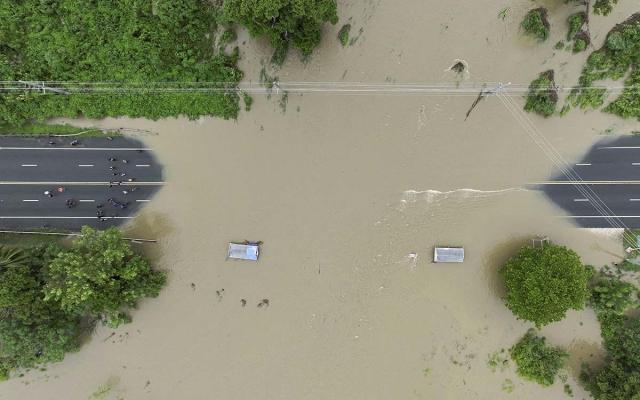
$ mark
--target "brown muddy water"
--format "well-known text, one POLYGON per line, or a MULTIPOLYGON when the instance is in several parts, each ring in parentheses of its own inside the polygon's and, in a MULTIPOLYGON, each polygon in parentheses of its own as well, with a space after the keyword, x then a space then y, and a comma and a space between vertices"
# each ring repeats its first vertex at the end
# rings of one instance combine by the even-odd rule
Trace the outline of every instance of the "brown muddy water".
MULTIPOLYGON (((486 365, 488 355, 513 345, 531 325, 517 321, 500 299, 505 290, 495 271, 521 246, 539 234, 577 250, 587 264, 603 265, 622 252, 618 238, 574 227, 540 192, 525 190, 526 183, 548 179, 552 164, 496 96, 480 103, 465 123, 464 115, 476 96, 384 94, 380 95, 318 94, 291 95, 284 115, 277 103, 281 96, 255 96, 254 108, 234 122, 205 118, 193 123, 183 119, 154 122, 134 120, 73 121, 78 124, 151 129, 159 135, 140 137, 156 151, 166 170, 167 184, 129 227, 126 234, 159 239, 159 243, 139 248, 168 273, 168 285, 159 298, 141 303, 132 323, 114 331, 101 328, 81 350, 43 372, 32 372, 2 384, 2 398, 83 399, 105 385, 112 387, 107 398, 146 399, 352 399, 566 398, 561 383, 545 389, 516 377, 514 367, 492 373, 486 365), (247 239, 264 241, 259 263, 225 261, 228 242, 247 239), (465 246, 467 256, 463 265, 431 264, 433 245, 465 246), (501 388, 507 378, 515 383, 511 395, 501 388), (256 307, 264 298, 269 300, 269 307, 256 307)), ((508 2, 429 2, 408 0, 341 3, 341 24, 325 27, 325 40, 305 67, 293 56, 278 73, 281 82, 454 83, 454 75, 444 72, 456 58, 469 63, 469 82, 509 82, 526 85, 541 71, 555 66, 558 85, 573 85, 585 57, 551 49, 565 34, 570 6, 550 6, 552 37, 540 47, 520 36, 518 24, 532 2, 514 2, 504 23, 497 15, 508 2), (355 44, 342 49, 333 37, 349 17, 355 34, 364 29, 355 44)), ((529 117, 569 162, 577 159, 610 128, 625 134, 633 124, 598 113, 571 113, 564 119, 529 117)), ((589 396, 575 381, 581 361, 602 362, 599 325, 588 308, 541 330, 550 343, 568 348, 571 357, 568 381, 577 399, 589 396)), ((247 81, 257 82, 262 60, 270 56, 265 41, 245 45, 243 64, 247 81)), ((609 28, 635 10, 620 3, 609 18, 593 17, 591 32, 598 47, 609 28)))

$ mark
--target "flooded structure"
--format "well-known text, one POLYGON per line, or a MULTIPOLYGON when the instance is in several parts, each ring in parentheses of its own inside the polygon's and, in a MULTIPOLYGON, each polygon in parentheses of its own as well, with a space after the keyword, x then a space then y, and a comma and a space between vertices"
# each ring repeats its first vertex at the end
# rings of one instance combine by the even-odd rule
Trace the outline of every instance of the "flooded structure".
POLYGON ((464 248, 460 247, 434 247, 434 256, 433 263, 462 263, 464 260, 464 248))
POLYGON ((245 244, 230 243, 228 250, 228 257, 231 258, 236 259, 253 260, 257 261, 259 254, 259 248, 258 244, 254 243, 243 243, 245 244))

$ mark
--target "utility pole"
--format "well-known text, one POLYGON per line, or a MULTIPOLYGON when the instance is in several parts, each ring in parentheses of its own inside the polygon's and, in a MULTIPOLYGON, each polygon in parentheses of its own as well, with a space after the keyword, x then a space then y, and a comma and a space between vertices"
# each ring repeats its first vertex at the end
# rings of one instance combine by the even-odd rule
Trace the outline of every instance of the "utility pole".
POLYGON ((41 84, 36 83, 32 82, 22 81, 21 80, 18 82, 28 85, 32 86, 36 88, 44 90, 43 91, 43 93, 46 93, 46 90, 49 90, 53 92, 63 94, 67 94, 65 95, 71 94, 70 92, 64 89, 56 88, 47 88, 44 86, 44 82, 41 84))

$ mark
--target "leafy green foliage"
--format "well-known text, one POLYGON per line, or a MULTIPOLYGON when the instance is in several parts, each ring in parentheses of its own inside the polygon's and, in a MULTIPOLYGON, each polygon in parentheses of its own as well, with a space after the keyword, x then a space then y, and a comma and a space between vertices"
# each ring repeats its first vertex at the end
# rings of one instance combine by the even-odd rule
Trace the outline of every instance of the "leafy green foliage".
POLYGON ((507 306, 519 319, 534 322, 537 328, 553 322, 559 321, 565 317, 566 311, 570 309, 581 310, 589 294, 586 285, 589 274, 574 251, 562 246, 549 244, 542 249, 534 249, 529 246, 522 247, 517 256, 508 260, 505 266, 498 271, 507 286, 507 306))
POLYGON ((592 295, 590 303, 597 312, 604 313, 613 313, 621 316, 628 308, 637 305, 636 301, 632 297, 637 290, 634 285, 612 277, 608 277, 600 279, 593 289, 592 295))
POLYGON ((235 30, 232 28, 227 28, 221 35, 219 39, 219 43, 226 44, 234 41, 238 38, 237 37, 235 30))
POLYGON ((593 5, 593 10, 594 14, 596 14, 606 16, 611 12, 613 8, 613 4, 617 4, 618 0, 596 0, 594 4, 593 5))
POLYGON ((165 281, 164 274, 153 271, 145 259, 132 253, 129 244, 122 240, 123 234, 114 227, 101 234, 85 226, 82 232, 85 236, 76 240, 71 250, 66 250, 55 243, 44 243, 32 246, 20 252, 20 266, 0 269, 0 380, 7 379, 12 369, 29 368, 44 363, 61 361, 67 352, 79 350, 81 336, 87 321, 102 320, 113 328, 132 320, 121 309, 134 306, 139 298, 157 296, 165 281))
POLYGON ((525 335, 514 347, 509 350, 512 359, 516 362, 517 366, 516 373, 525 379, 531 381, 536 382, 545 387, 552 385, 558 372, 563 366, 563 359, 568 358, 568 354, 559 348, 551 347, 546 345, 546 338, 536 336, 534 330, 530 329, 525 335))
POLYGON ((509 363, 508 356, 504 355, 505 350, 503 349, 499 352, 497 351, 490 355, 487 361, 487 365, 492 372, 496 372, 499 368, 502 373, 509 367, 509 363))
POLYGON ((276 66, 281 67, 286 59, 286 55, 288 54, 289 46, 288 42, 284 40, 280 40, 275 44, 274 52, 271 58, 270 62, 276 66))
POLYGON ((344 47, 348 44, 349 40, 349 35, 351 27, 351 25, 349 24, 344 24, 338 33, 338 39, 343 47, 344 47))
MULTIPOLYGON (((234 87, 243 75, 236 67, 237 54, 212 53, 212 46, 205 36, 215 29, 215 11, 207 0, 162 1, 154 3, 153 11, 149 3, 134 1, 103 0, 98 7, 94 0, 61 0, 53 2, 41 0, 7 0, 0 3, 0 80, 54 81, 69 82, 129 82, 116 86, 122 90, 114 94, 99 92, 100 87, 80 85, 84 92, 70 95, 33 92, 13 92, 0 94, 0 120, 19 126, 29 119, 44 119, 55 116, 76 117, 81 114, 89 118, 114 117, 123 115, 156 119, 171 116, 185 115, 191 118, 211 114, 227 118, 236 118, 238 109, 238 95, 221 92, 209 93, 183 91, 179 92, 159 92, 150 90, 163 85, 148 85, 147 82, 222 82, 215 87, 234 87), (132 87, 149 89, 149 91, 126 91, 132 87)), ((191 87, 183 83, 172 86, 176 88, 191 87)))
POLYGON ((308 56, 321 40, 321 33, 320 24, 324 22, 330 22, 335 25, 338 21, 337 6, 335 0, 225 0, 224 5, 224 15, 231 21, 236 22, 246 27, 252 37, 267 36, 270 40, 272 47, 282 46, 284 41, 287 48, 291 44, 294 48, 300 51, 303 56, 308 56))
POLYGON ((541 73, 539 77, 531 82, 529 88, 529 92, 525 95, 526 101, 524 108, 525 111, 530 112, 537 112, 545 117, 549 117, 555 113, 556 106, 558 99, 557 89, 555 86, 553 69, 548 71, 541 73))
POLYGON ((568 17, 567 21, 569 24, 569 28, 567 36, 567 42, 573 39, 576 33, 578 33, 586 21, 587 17, 586 12, 580 12, 572 14, 568 17))
POLYGON ((22 249, 14 248, 7 248, 1 245, 0 246, 0 269, 8 268, 13 267, 20 267, 24 265, 23 263, 29 258, 28 254, 22 249))
POLYGON ((521 25, 525 34, 534 38, 541 42, 546 40, 549 35, 549 24, 547 20, 547 11, 543 8, 538 8, 529 11, 525 16, 521 25))
POLYGON ((577 53, 585 51, 586 49, 587 44, 585 40, 581 39, 576 39, 572 48, 572 52, 575 53, 577 53))
POLYGON ((593 89, 589 87, 596 81, 608 79, 617 80, 623 77, 631 70, 629 77, 625 82, 625 88, 620 96, 613 102, 603 109, 604 112, 615 114, 625 118, 640 118, 640 94, 635 88, 640 82, 639 60, 640 48, 640 13, 636 13, 622 23, 617 25, 608 33, 604 46, 600 49, 591 53, 579 79, 581 88, 573 90, 568 100, 580 108, 599 107, 603 104, 604 100, 605 89, 593 89))
POLYGON ((122 307, 134 307, 138 299, 146 297, 156 297, 165 282, 164 274, 153 271, 148 261, 138 255, 133 255, 129 245, 123 241, 123 234, 119 229, 112 228, 100 234, 95 230, 85 226, 82 231, 83 235, 74 242, 71 251, 59 254, 46 271, 45 300, 59 302, 62 309, 73 314, 105 315, 109 320, 124 320, 119 314, 122 307))
POLYGON ((559 50, 563 50, 565 46, 564 42, 562 41, 558 41, 554 47, 554 49, 559 50))

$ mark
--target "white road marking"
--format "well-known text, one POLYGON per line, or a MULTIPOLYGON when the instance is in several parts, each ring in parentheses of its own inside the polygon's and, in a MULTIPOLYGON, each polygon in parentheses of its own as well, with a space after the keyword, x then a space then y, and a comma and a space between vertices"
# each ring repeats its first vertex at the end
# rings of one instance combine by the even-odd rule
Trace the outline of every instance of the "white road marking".
POLYGON ((77 165, 80 167, 92 167, 95 165, 77 165))
POLYGON ((37 165, 35 164, 23 164, 22 167, 37 167, 37 165))
POLYGON ((591 166, 591 163, 579 163, 577 164, 575 165, 577 166, 591 166))
POLYGON ((586 199, 574 199, 574 202, 587 202, 590 200, 586 199))
POLYGON ((630 199, 630 201, 640 201, 640 199, 630 199))
POLYGON ((599 149, 640 149, 640 147, 636 146, 623 146, 619 147, 599 147, 599 149))
POLYGON ((96 200, 85 199, 87 200, 79 200, 79 202, 93 202, 96 200))
MULTIPOLYGON (((74 217, 42 216, 0 216, 0 219, 96 219, 96 216, 84 217, 74 217)), ((110 217, 106 216, 102 218, 111 219, 130 219, 134 217, 110 217)))
POLYGON ((145 199, 137 199, 136 202, 148 202, 151 200, 145 199))
POLYGON ((23 200, 23 202, 37 202, 40 200, 23 200))
POLYGON ((640 163, 632 163, 633 167, 634 166, 640 165, 640 163))
POLYGON ((150 165, 136 165, 136 167, 150 167, 150 165))

